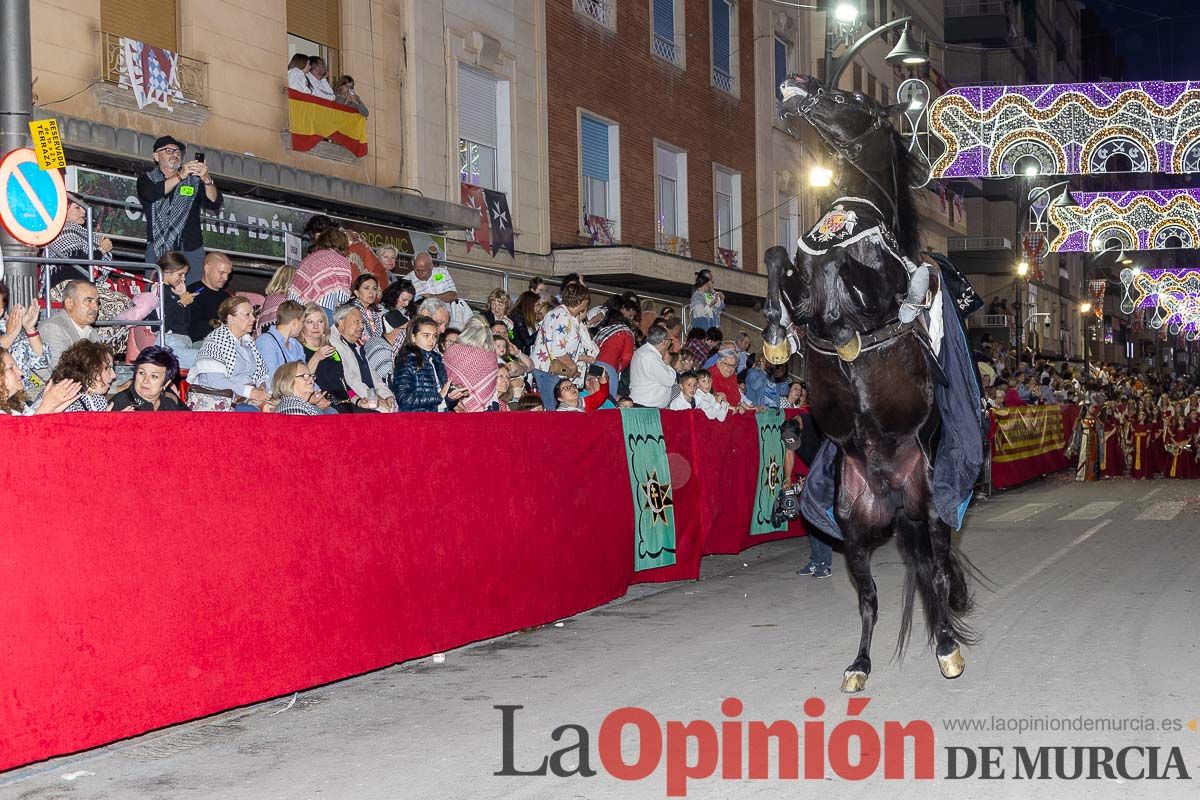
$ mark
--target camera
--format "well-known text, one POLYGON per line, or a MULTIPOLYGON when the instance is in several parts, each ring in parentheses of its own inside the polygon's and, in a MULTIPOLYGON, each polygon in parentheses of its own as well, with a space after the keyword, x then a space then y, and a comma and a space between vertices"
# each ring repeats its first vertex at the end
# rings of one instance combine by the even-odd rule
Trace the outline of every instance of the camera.
POLYGON ((793 485, 783 489, 776 500, 772 510, 771 523, 775 526, 782 526, 787 522, 799 518, 801 514, 800 505, 800 499, 801 487, 793 485))

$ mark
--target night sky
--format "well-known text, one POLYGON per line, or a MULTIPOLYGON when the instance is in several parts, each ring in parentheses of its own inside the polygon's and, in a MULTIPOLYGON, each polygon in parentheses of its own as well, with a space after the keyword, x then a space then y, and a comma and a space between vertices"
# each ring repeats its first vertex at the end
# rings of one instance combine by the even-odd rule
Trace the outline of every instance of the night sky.
POLYGON ((1083 5, 1096 11, 1114 34, 1117 50, 1125 59, 1126 80, 1200 80, 1200 3, 1195 0, 1083 0, 1083 5))

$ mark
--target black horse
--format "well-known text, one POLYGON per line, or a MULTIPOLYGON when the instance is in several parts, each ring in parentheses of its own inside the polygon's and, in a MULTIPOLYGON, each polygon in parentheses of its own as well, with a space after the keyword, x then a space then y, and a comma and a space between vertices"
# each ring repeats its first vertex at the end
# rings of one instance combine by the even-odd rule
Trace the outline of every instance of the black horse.
POLYGON ((857 589, 862 628, 859 652, 844 674, 842 691, 861 692, 871 671, 870 646, 878 609, 877 592, 870 568, 870 552, 894 530, 908 566, 897 655, 902 655, 909 636, 915 595, 921 595, 930 638, 943 676, 955 679, 965 668, 959 644, 973 644, 973 635, 962 619, 973 607, 963 561, 951 544, 951 527, 939 516, 933 501, 933 459, 941 429, 934 384, 942 375, 914 316, 928 303, 930 271, 921 265, 916 217, 910 192, 908 153, 890 123, 890 111, 862 94, 829 89, 814 78, 798 76, 784 82, 783 116, 801 117, 813 125, 837 162, 837 195, 816 227, 801 239, 794 266, 783 247, 772 247, 765 256, 769 277, 763 354, 773 363, 784 363, 789 355, 788 334, 807 328, 798 338, 806 349, 811 412, 822 431, 838 446, 834 516, 844 540, 848 568, 857 589))

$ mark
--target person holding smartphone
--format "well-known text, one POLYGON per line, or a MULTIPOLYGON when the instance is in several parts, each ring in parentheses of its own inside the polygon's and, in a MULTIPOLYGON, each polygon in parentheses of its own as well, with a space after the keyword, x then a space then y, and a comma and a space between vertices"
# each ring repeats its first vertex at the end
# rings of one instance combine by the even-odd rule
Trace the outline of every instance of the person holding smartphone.
POLYGON ((155 141, 153 152, 155 168, 138 176, 137 191, 146 221, 146 263, 155 263, 164 253, 174 250, 182 252, 189 262, 188 283, 199 280, 203 270, 204 251, 201 224, 201 213, 204 209, 215 211, 220 208, 223 198, 208 170, 203 153, 196 153, 192 160, 184 163, 185 144, 170 136, 162 136, 155 141))

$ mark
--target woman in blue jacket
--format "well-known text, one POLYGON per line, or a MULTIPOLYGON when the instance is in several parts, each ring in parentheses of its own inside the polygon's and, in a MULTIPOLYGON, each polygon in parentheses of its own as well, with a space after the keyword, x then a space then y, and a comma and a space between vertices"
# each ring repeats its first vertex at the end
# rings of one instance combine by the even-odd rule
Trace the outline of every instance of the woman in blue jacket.
POLYGON ((391 386, 399 411, 439 411, 452 410, 457 401, 467 395, 467 390, 454 386, 448 381, 441 354, 437 351, 438 323, 428 316, 416 316, 410 326, 408 340, 396 359, 391 386))

